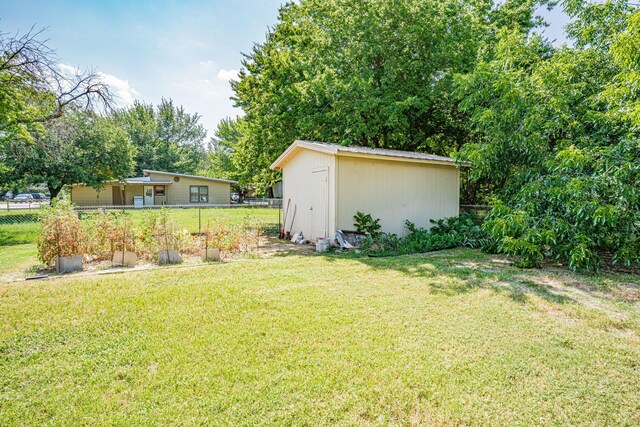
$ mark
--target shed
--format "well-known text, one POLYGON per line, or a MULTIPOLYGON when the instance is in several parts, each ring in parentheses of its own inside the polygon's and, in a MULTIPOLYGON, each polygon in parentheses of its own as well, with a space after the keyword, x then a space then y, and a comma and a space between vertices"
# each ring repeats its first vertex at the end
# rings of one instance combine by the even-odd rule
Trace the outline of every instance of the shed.
POLYGON ((354 230, 353 217, 359 210, 381 220, 382 231, 406 236, 405 219, 420 227, 431 228, 430 220, 459 215, 460 165, 454 159, 428 154, 376 148, 345 146, 323 142, 305 141, 294 141, 270 167, 275 170, 282 170, 283 196, 284 210, 290 204, 285 229, 303 233, 305 237, 313 242, 322 237, 334 238, 336 230, 354 230))

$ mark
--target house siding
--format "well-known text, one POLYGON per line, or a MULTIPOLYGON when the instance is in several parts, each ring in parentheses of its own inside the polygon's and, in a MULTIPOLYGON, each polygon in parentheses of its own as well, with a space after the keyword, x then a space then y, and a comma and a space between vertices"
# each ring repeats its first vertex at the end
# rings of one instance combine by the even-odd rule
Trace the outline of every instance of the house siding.
POLYGON ((337 210, 336 223, 337 229, 354 229, 353 217, 357 211, 371 214, 375 218, 381 218, 382 231, 406 236, 407 232, 403 221, 408 220, 420 227, 431 228, 430 220, 459 215, 459 169, 454 166, 382 160, 342 156, 337 156, 337 210))
MULTIPOLYGON (((171 184, 150 183, 147 185, 165 185, 166 189, 166 197, 155 197, 155 205, 162 205, 164 201, 168 205, 188 205, 197 203, 190 203, 189 192, 189 186, 204 186, 208 187, 209 195, 209 200, 207 204, 230 204, 231 184, 226 182, 218 182, 205 179, 181 177, 177 183, 173 179, 175 175, 171 174, 150 173, 149 175, 152 180, 171 181, 171 184)), ((98 192, 90 187, 79 185, 73 186, 71 190, 72 201, 79 206, 88 206, 109 205, 113 205, 113 197, 112 188, 115 184, 107 184, 103 189, 98 192)), ((124 198, 126 205, 134 205, 134 196, 143 196, 144 183, 132 184, 125 185, 124 198)))
POLYGON ((109 184, 104 186, 101 190, 97 191, 94 188, 85 186, 73 186, 71 189, 71 199, 74 204, 81 206, 92 206, 111 205, 113 201, 112 185, 109 184))
MULTIPOLYGON (((209 195, 209 200, 208 204, 230 204, 231 183, 213 181, 195 178, 180 177, 178 182, 174 182, 166 186, 167 195, 166 196, 166 203, 170 205, 186 205, 191 204, 189 194, 190 186, 204 186, 208 187, 209 195)), ((150 172, 149 177, 153 180, 169 180, 173 181, 175 175, 150 172)))

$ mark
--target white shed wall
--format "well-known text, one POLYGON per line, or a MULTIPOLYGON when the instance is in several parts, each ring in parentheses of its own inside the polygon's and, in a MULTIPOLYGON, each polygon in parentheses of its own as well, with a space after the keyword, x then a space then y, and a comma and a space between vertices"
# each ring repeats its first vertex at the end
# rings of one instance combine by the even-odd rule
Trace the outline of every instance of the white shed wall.
POLYGON ((292 199, 287 217, 285 231, 291 230, 292 235, 301 231, 306 238, 314 240, 318 236, 312 236, 312 213, 311 209, 313 201, 312 178, 313 171, 324 168, 328 168, 328 220, 327 237, 333 238, 335 234, 335 185, 336 158, 332 155, 309 150, 302 150, 284 165, 282 182, 283 192, 283 213, 287 208, 288 199, 292 199))
POLYGON ((354 230, 353 217, 357 211, 371 214, 375 218, 381 218, 382 231, 406 236, 407 231, 404 227, 404 221, 409 220, 420 227, 431 228, 430 220, 459 215, 459 169, 452 166, 338 156, 337 161, 337 207, 336 211, 337 229, 354 230))

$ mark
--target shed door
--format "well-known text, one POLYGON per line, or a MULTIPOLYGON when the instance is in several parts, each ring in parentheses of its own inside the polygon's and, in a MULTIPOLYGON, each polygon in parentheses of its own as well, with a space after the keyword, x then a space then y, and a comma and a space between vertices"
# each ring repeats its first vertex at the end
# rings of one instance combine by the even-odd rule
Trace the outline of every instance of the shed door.
POLYGON ((319 238, 323 237, 327 237, 328 229, 328 169, 325 168, 312 171, 312 185, 311 210, 312 228, 310 240, 315 241, 319 238))

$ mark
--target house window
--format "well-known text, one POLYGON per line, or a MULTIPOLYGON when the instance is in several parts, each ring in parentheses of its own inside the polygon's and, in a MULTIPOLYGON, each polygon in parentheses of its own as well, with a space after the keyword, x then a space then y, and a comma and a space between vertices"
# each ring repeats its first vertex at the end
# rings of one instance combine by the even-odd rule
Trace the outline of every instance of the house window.
POLYGON ((155 186, 155 196, 162 197, 164 197, 166 193, 165 192, 165 186, 155 186))
POLYGON ((190 203, 208 203, 208 186, 190 186, 190 203))

